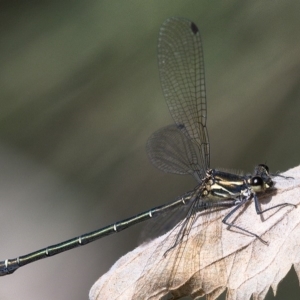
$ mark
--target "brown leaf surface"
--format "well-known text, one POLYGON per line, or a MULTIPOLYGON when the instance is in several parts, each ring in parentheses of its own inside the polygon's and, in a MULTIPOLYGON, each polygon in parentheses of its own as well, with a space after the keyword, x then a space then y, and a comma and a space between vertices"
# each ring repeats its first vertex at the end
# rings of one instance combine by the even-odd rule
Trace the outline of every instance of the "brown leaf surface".
MULTIPOLYGON (((205 295, 210 299, 216 299, 227 287, 227 300, 241 300, 250 299, 252 294, 254 299, 263 299, 271 286, 275 294, 279 283, 290 269, 293 264, 299 279, 300 271, 300 227, 299 208, 294 208, 290 206, 272 210, 261 216, 256 215, 253 201, 248 206, 244 207, 238 215, 233 218, 234 223, 256 233, 269 243, 268 247, 257 239, 234 230, 229 230, 221 223, 221 219, 230 211, 226 209, 216 213, 211 213, 198 217, 189 235, 187 240, 178 245, 167 253, 166 252, 173 244, 178 228, 148 243, 142 245, 125 255, 114 264, 109 271, 105 274, 95 283, 90 292, 90 300, 111 299, 159 299, 170 292, 174 299, 188 295, 194 298, 205 295)), ((299 189, 300 185, 300 166, 288 171, 283 175, 295 177, 292 179, 287 179, 276 177, 276 192, 261 199, 262 209, 284 202, 292 203, 298 205, 300 201, 299 189)))

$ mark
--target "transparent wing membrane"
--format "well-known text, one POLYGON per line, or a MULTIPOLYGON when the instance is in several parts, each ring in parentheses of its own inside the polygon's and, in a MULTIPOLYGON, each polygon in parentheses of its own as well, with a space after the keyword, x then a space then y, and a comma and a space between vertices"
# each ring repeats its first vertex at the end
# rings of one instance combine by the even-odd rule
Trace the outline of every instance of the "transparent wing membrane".
POLYGON ((204 64, 203 53, 201 39, 198 28, 193 22, 179 18, 172 18, 165 21, 160 30, 158 46, 158 58, 160 77, 162 87, 165 98, 171 114, 176 124, 186 135, 189 139, 198 146, 201 155, 199 163, 201 168, 206 169, 210 166, 209 142, 206 124, 207 115, 204 64))
POLYGON ((199 164, 199 147, 194 143, 175 125, 170 125, 155 132, 148 140, 146 148, 151 162, 159 169, 165 172, 179 174, 189 174, 194 176, 198 182, 205 174, 205 169, 201 168, 199 164))

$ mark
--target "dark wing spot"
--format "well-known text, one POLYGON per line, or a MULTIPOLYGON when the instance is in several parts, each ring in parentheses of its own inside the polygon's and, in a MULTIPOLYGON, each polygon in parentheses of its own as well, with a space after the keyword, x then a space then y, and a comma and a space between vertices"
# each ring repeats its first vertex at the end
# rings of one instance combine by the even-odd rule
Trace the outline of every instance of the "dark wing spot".
POLYGON ((180 129, 180 130, 185 128, 185 125, 183 124, 177 124, 177 128, 180 129))
POLYGON ((194 34, 196 34, 200 31, 199 30, 195 23, 191 22, 191 28, 194 34))

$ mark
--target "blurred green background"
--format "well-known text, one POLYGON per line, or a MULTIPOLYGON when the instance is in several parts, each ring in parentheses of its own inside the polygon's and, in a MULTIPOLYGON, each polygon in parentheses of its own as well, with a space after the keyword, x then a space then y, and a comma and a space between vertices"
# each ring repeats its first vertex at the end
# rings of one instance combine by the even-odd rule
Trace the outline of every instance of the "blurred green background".
MULTIPOLYGON (((273 171, 283 171, 299 164, 300 62, 300 1, 117 1, 74 1, 0 1, 0 198, 1 202, 0 219, 0 259, 12 258, 98 228, 172 200, 195 185, 193 178, 162 174, 149 163, 145 150, 146 139, 157 129, 172 122, 161 91, 156 57, 157 37, 161 23, 168 17, 181 16, 193 20, 200 29, 204 46, 208 103, 208 126, 210 137, 212 166, 251 172, 256 163, 267 163, 273 171)), ((116 235, 108 237, 89 245, 22 268, 14 274, 0 279, 0 299, 87 299, 89 288, 122 255, 137 246, 142 226, 137 226, 116 235)), ((296 276, 291 272, 280 287, 277 299, 299 299, 300 293, 296 276)))

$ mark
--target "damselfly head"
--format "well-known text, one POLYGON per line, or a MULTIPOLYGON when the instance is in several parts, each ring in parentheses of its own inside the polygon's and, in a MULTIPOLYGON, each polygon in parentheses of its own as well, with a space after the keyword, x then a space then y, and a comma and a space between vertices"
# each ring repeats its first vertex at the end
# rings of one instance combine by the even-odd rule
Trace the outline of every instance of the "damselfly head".
POLYGON ((264 192, 264 191, 273 187, 274 185, 274 183, 272 179, 272 175, 269 172, 269 168, 267 165, 263 164, 256 165, 252 179, 252 181, 257 181, 256 183, 251 184, 252 187, 256 185, 257 189, 260 184, 258 183, 257 177, 260 177, 262 181, 261 189, 259 190, 256 190, 256 192, 260 192, 260 191, 264 192))
POLYGON ((256 176, 248 178, 248 183, 251 187, 253 191, 257 193, 261 192, 265 192, 266 190, 271 189, 274 185, 274 183, 270 176, 265 176, 265 175, 263 176, 256 176))

